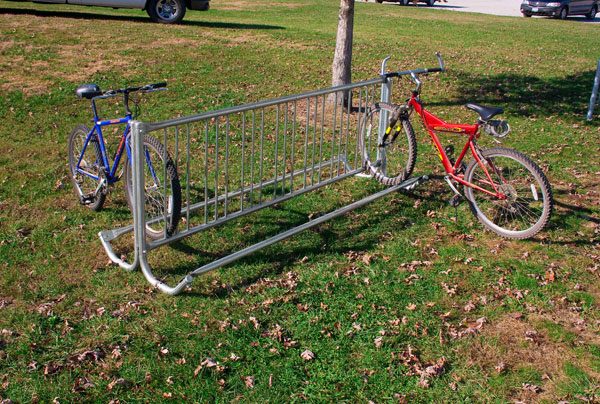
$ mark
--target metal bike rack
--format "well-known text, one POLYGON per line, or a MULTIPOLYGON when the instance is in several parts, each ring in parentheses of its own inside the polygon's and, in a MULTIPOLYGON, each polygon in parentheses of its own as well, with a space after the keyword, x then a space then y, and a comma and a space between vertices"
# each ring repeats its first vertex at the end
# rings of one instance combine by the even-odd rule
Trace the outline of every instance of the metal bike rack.
POLYGON ((598 101, 598 94, 600 86, 600 60, 599 58, 596 72, 591 96, 588 110, 587 115, 587 120, 592 122, 593 116, 593 112, 598 101))
MULTIPOLYGON (((228 264, 261 249, 399 190, 409 190, 426 180, 426 176, 412 178, 399 185, 388 188, 202 266, 190 272, 173 287, 156 278, 147 260, 150 251, 314 190, 363 173, 364 169, 358 141, 370 105, 378 101, 389 102, 393 82, 385 73, 388 57, 382 62, 382 76, 370 80, 173 119, 156 123, 133 122, 131 126, 134 201, 133 225, 100 232, 100 239, 110 259, 124 269, 133 270, 139 265, 148 281, 163 292, 173 295, 180 293, 196 276, 228 264), (158 240, 146 239, 146 225, 160 219, 146 217, 144 178, 145 160, 143 139, 148 133, 160 140, 176 165, 181 185, 182 209, 178 233, 158 240), (134 255, 132 263, 128 263, 114 252, 112 243, 115 239, 134 231, 134 255), (381 86, 379 101, 376 97, 377 86, 381 86)), ((396 76, 411 72, 399 72, 396 76)))

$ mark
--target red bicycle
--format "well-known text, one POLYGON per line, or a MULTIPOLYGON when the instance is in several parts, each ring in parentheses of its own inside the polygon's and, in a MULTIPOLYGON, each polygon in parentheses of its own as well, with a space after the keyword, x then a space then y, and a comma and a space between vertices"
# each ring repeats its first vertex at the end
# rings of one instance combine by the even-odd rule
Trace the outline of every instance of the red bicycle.
POLYGON ((485 227, 503 237, 521 239, 533 237, 547 225, 553 208, 553 199, 551 187, 540 167, 525 155, 515 150, 502 147, 481 150, 477 143, 481 130, 497 138, 503 138, 510 132, 507 121, 491 119, 504 112, 501 108, 484 106, 470 103, 465 106, 479 114, 479 118, 475 124, 456 124, 448 123, 426 110, 420 98, 421 82, 419 75, 445 71, 443 62, 438 52, 439 67, 386 74, 387 78, 409 75, 416 86, 407 102, 400 105, 379 102, 373 105, 369 110, 360 140, 365 168, 376 180, 385 185, 396 185, 407 179, 414 169, 417 152, 415 133, 410 121, 413 111, 419 116, 434 145, 446 173, 445 179, 455 195, 451 200, 452 206, 457 206, 463 198, 458 186, 464 186, 464 198, 469 202, 472 211, 485 227), (457 158, 453 158, 454 146, 443 147, 437 132, 453 133, 466 137, 466 142, 457 158), (470 151, 473 160, 467 165, 462 161, 470 151))

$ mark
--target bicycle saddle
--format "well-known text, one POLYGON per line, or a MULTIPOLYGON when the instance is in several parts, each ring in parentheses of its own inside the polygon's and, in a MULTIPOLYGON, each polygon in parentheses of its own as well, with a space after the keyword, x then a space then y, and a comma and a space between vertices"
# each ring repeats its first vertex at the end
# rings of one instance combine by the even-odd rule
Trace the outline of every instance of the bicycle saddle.
POLYGON ((90 99, 97 96, 102 95, 102 92, 99 86, 95 84, 86 84, 79 86, 76 90, 76 94, 78 98, 83 98, 90 99))
POLYGON ((487 121, 495 116, 504 112, 502 108, 494 107, 489 107, 476 104, 472 103, 465 104, 465 107, 476 112, 480 115, 482 121, 487 121))

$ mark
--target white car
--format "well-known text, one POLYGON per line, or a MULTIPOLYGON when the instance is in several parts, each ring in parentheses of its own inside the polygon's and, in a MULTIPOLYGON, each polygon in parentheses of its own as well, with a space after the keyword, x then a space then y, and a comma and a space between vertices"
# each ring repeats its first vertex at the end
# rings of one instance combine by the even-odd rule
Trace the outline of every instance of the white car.
POLYGON ((35 0, 35 2, 40 3, 67 4, 108 7, 117 8, 129 8, 146 10, 151 19, 156 22, 170 24, 180 22, 183 18, 187 9, 198 10, 209 10, 209 0, 35 0))

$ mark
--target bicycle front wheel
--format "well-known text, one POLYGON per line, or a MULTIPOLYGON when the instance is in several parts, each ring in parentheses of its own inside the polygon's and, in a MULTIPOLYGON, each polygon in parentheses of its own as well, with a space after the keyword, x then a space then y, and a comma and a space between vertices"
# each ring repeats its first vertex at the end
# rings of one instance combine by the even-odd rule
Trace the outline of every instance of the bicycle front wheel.
MULTIPOLYGON (((181 188, 176 168, 171 158, 165 150, 163 145, 154 137, 148 135, 144 137, 144 152, 145 156, 144 173, 144 184, 145 204, 144 208, 146 220, 146 236, 152 239, 158 239, 165 236, 165 231, 167 237, 175 234, 181 213, 181 188)), ((125 193, 128 204, 133 212, 133 179, 131 163, 129 160, 124 167, 125 193)))
POLYGON ((389 120, 397 106, 389 104, 379 103, 372 107, 367 115, 361 132, 360 143, 364 166, 368 172, 379 182, 385 185, 391 186, 399 184, 410 177, 415 166, 417 149, 414 131, 409 119, 398 119, 393 129, 389 127, 389 120), (380 119, 383 115, 384 124, 380 129, 380 119), (389 133, 385 135, 389 128, 389 133))
POLYGON ((495 148, 482 151, 482 164, 474 160, 470 163, 465 172, 465 180, 495 194, 494 188, 487 177, 486 171, 492 180, 498 191, 506 196, 502 199, 465 185, 465 195, 475 215, 485 227, 503 237, 517 239, 526 239, 534 236, 547 225, 553 208, 553 197, 551 187, 546 177, 538 165, 523 154, 514 150, 505 148, 495 148))
POLYGON ((79 125, 70 133, 68 145, 69 172, 75 193, 81 203, 87 206, 94 211, 100 211, 106 198, 106 184, 101 185, 104 171, 98 137, 94 131, 91 135, 86 146, 86 142, 90 130, 85 125, 79 125))

